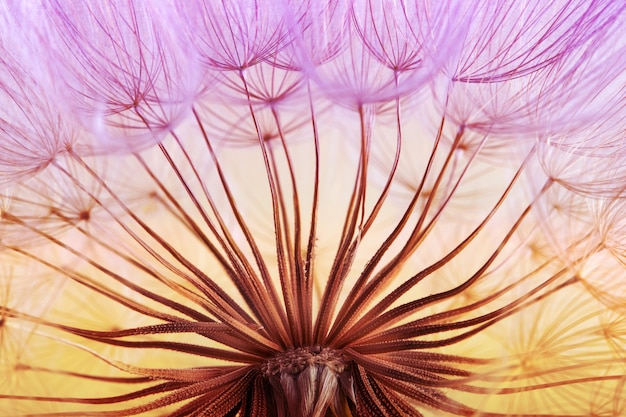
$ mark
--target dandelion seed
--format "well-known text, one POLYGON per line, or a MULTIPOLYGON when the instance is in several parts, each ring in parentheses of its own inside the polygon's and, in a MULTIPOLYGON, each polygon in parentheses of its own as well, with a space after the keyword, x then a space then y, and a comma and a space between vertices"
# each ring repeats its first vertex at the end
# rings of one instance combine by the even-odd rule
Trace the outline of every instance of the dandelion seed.
POLYGON ((626 296, 621 289, 624 272, 624 43, 620 31, 626 11, 620 1, 479 2, 447 1, 166 1, 9 2, 1 8, 0 109, 0 416, 225 416, 324 417, 398 416, 569 417, 624 415, 626 296))

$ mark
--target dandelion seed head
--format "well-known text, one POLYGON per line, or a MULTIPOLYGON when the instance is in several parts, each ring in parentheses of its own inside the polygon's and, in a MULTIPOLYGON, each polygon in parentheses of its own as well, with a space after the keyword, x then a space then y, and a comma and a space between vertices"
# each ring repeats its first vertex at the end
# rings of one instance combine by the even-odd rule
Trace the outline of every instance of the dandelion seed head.
POLYGON ((623 414, 626 329, 624 274, 624 45, 621 28, 626 11, 620 1, 382 1, 288 0, 53 2, 10 2, 0 7, 0 122, 0 415, 39 417, 106 416, 353 417, 370 416, 559 417, 618 416, 623 414))

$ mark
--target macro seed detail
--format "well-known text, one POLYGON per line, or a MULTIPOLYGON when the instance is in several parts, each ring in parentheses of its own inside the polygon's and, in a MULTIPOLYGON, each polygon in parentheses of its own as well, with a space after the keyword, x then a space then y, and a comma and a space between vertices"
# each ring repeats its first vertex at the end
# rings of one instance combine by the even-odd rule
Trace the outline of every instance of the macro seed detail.
POLYGON ((626 415, 626 188, 626 37, 626 3, 622 0, 8 0, 0 2, 0 417, 379 417, 577 417, 626 415))

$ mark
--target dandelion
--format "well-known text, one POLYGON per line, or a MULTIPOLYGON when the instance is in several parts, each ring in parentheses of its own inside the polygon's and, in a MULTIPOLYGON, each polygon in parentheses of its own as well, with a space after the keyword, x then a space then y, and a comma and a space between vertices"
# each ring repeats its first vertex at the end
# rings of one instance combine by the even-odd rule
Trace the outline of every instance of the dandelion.
POLYGON ((0 416, 238 416, 317 417, 398 416, 569 417, 625 415, 626 333, 624 202, 626 188, 624 127, 626 59, 623 30, 626 8, 621 1, 396 1, 390 0, 82 1, 45 0, 4 3, 0 16, 0 416))

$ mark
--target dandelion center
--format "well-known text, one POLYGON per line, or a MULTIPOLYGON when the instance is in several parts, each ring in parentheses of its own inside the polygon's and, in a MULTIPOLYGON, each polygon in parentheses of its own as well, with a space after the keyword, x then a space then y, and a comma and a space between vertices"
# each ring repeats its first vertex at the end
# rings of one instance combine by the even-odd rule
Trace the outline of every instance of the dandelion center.
POLYGON ((266 378, 279 380, 284 376, 290 376, 296 378, 304 371, 316 373, 326 368, 337 376, 346 371, 348 364, 344 355, 339 351, 329 348, 323 348, 319 346, 305 348, 295 348, 280 353, 262 365, 262 370, 263 374, 266 378))

